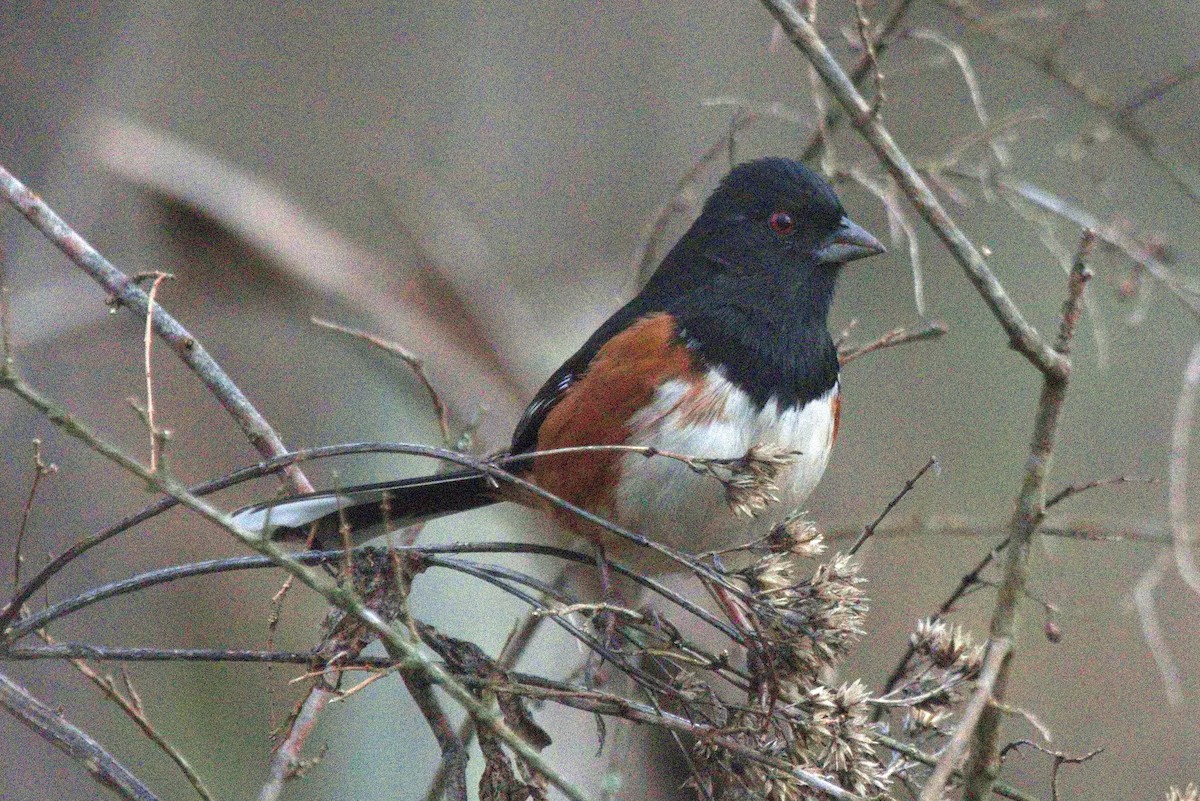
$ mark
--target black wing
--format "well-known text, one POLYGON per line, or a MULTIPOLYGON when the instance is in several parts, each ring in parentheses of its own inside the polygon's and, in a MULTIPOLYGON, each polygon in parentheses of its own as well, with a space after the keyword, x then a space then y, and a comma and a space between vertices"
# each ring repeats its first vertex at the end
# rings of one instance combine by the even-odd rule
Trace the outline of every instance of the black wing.
POLYGON ((574 384, 584 376, 593 359, 606 342, 648 312, 650 308, 645 297, 639 295, 611 316, 587 341, 579 350, 554 372, 533 398, 514 430, 511 446, 511 453, 516 454, 528 453, 536 450, 540 427, 547 416, 574 384))

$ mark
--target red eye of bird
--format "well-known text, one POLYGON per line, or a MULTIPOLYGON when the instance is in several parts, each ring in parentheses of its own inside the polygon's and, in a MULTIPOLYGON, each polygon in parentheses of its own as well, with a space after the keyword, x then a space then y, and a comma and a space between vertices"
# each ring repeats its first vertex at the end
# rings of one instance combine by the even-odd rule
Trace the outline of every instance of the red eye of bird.
POLYGON ((768 220, 769 227, 776 233, 782 236, 790 235, 794 231, 796 226, 795 221, 790 213, 781 210, 773 213, 768 220))

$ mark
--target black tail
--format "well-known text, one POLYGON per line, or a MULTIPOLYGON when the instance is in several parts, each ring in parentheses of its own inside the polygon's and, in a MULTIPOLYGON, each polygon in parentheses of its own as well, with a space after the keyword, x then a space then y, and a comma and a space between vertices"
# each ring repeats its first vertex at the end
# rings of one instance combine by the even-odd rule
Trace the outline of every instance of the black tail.
POLYGON ((317 527, 314 544, 320 547, 339 547, 343 542, 340 529, 344 522, 349 528, 352 542, 360 543, 389 531, 442 516, 485 506, 500 501, 494 483, 478 472, 465 471, 357 486, 337 491, 330 491, 291 497, 246 507, 234 513, 233 520, 243 527, 278 540, 306 540, 314 523, 317 527))

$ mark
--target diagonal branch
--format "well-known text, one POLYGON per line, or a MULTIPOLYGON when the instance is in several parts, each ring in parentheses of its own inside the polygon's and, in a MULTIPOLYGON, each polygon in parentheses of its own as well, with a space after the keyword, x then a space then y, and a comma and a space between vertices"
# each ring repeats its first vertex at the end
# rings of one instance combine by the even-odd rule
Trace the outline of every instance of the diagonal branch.
MULTIPOLYGON (((0 190, 6 199, 73 262, 106 290, 117 303, 130 309, 142 318, 149 316, 152 328, 201 380, 236 421, 257 451, 264 457, 278 456, 288 451, 277 433, 195 337, 158 304, 154 304, 136 282, 118 269, 76 232, 43 201, 4 167, 0 166, 0 190)), ((285 472, 290 488, 297 492, 312 492, 312 486, 297 466, 290 466, 285 472)))
POLYGON ((73 759, 79 762, 103 785, 117 792, 121 797, 135 801, 157 801, 157 796, 101 746, 83 731, 67 721, 58 711, 49 707, 6 676, 0 673, 0 705, 32 730, 73 759))
POLYGON ((946 246, 1004 329, 1012 346, 1044 374, 1066 375, 1068 363, 1024 317, 988 266, 981 253, 949 215, 926 183, 899 148, 888 131, 827 48, 817 31, 788 0, 760 0, 821 76, 830 92, 846 111, 853 125, 868 143, 913 205, 946 246))

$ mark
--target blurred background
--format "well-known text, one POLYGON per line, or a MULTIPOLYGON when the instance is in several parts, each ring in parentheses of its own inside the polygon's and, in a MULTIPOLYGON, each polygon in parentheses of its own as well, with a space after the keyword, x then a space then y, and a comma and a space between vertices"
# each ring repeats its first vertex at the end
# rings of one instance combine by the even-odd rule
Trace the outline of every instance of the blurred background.
MULTIPOLYGON (((746 2, 238 3, 111 0, 7 4, 0 12, 0 159, 125 272, 171 271, 157 298, 202 341, 292 447, 362 440, 441 442, 422 386, 403 365, 309 322, 313 315, 364 328, 416 351, 480 453, 503 446, 521 408, 547 374, 637 287, 634 263, 648 221, 677 194, 677 182, 745 107, 760 116, 735 136, 732 159, 802 154, 819 121, 807 67, 759 4, 746 2)), ((1191 291, 1200 241, 1198 26, 1195 3, 923 1, 909 3, 883 64, 883 119, 911 159, 935 172, 943 199, 1033 324, 1053 332, 1080 226, 1033 203, 1038 190, 1105 227, 1107 239, 1159 260, 1191 291)), ((1032 592, 1057 608, 1062 642, 1048 642, 1040 605, 1027 602, 1010 700, 1049 727, 1056 750, 1105 753, 1060 775, 1063 797, 1153 798, 1200 776, 1198 600, 1160 556, 1169 537, 1165 482, 1174 409, 1198 321, 1119 247, 1098 247, 1051 486, 1127 475, 1137 481, 1087 492, 1054 508, 1050 526, 1123 534, 1115 541, 1041 538, 1033 560, 1032 592), (1141 586, 1157 614, 1157 663, 1133 594, 1141 586)), ((894 217, 862 180, 886 191, 886 178, 855 134, 838 128, 817 164, 838 175, 845 206, 860 224, 893 238, 890 253, 846 270, 830 325, 861 344, 893 328, 943 320, 947 336, 866 356, 846 367, 842 432, 832 463, 808 510, 826 532, 861 530, 932 455, 941 469, 918 484, 864 554, 873 607, 868 634, 842 673, 877 686, 901 653, 908 632, 1003 535, 1025 463, 1039 384, 945 251, 901 199, 894 217), (920 304, 909 247, 919 250, 920 304)), ((10 209, 0 219, 16 359, 29 380, 142 459, 148 438, 126 399, 144 397, 140 322, 106 307, 103 293, 10 209)), ((150 716, 222 798, 251 797, 264 779, 272 732, 303 692, 292 669, 226 664, 129 664, 150 716)), ((81 537, 150 502, 146 489, 61 434, 13 398, 0 396, 0 575, 11 575, 14 541, 33 474, 33 438, 60 470, 41 484, 25 538, 25 575, 81 537)), ((329 749, 286 798, 422 798, 438 751, 399 682, 390 678, 326 712, 308 750, 329 749)), ((264 648, 269 600, 282 578, 266 571, 183 581, 89 609, 53 628, 58 639, 120 645, 264 648)), ((174 432, 168 458, 181 479, 196 483, 258 460, 233 422, 164 346, 155 355, 158 419, 174 432)), ((170 764, 66 665, 6 662, 3 669, 96 737, 167 798, 191 792, 170 764)), ((100 548, 50 584, 50 601, 152 567, 239 553, 222 531, 178 512, 100 548)), ((496 651, 522 608, 494 591, 446 574, 418 580, 414 608, 447 633, 496 651)), ((104 797, 80 767, 6 716, 0 719, 0 798, 104 797)), ((548 756, 598 796, 603 775, 589 716, 546 708, 537 717, 557 739, 548 756)), ((443 521, 427 529, 427 539, 542 537, 544 522, 522 511, 501 508, 443 521)), ((371 480, 430 469, 415 459, 356 457, 310 471, 317 484, 371 480)), ((318 641, 323 604, 294 590, 275 646, 303 650, 318 641)), ((819 26, 846 66, 861 57, 852 2, 821 4, 819 26)), ((671 760, 654 758, 651 784, 631 765, 620 798, 676 797, 671 760)), ((553 635, 540 638, 521 667, 562 674, 579 659, 573 645, 553 635)), ((1050 759, 1027 755, 1005 770, 1011 781, 1049 793, 1050 759)), ((987 589, 968 598, 954 618, 983 636, 993 600, 987 589)), ((266 480, 219 497, 227 509, 276 491, 266 480)), ((698 201, 731 160, 725 152, 692 191, 698 201)), ((901 9, 895 0, 861 6, 876 23, 901 9)), ((1017 718, 1005 733, 1012 739, 1038 736, 1017 718)), ((553 565, 512 560, 549 576, 553 565)))

